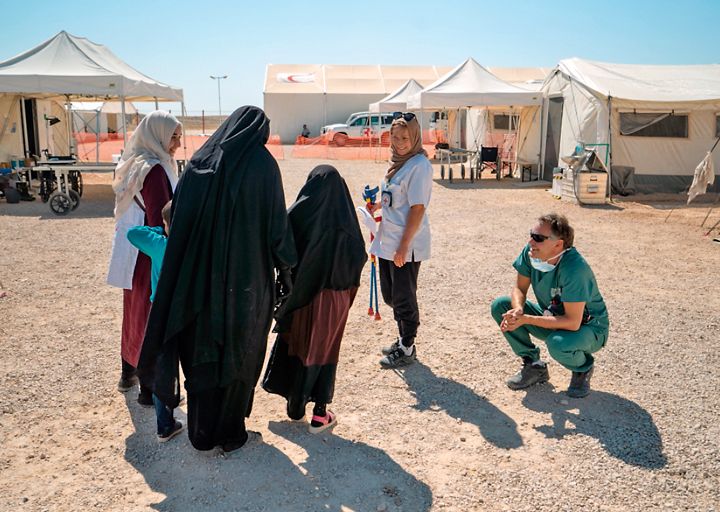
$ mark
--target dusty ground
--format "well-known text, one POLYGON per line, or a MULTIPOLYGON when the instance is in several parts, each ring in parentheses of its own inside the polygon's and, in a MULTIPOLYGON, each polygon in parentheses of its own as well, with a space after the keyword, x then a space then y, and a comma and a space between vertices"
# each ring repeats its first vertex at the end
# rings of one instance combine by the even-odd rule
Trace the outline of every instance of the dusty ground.
MULTIPOLYGON (((433 234, 433 259, 423 265, 420 277, 421 322, 417 364, 397 373, 378 368, 379 348, 395 335, 388 307, 380 307, 385 317, 380 323, 367 317, 367 278, 352 311, 342 349, 334 404, 340 422, 332 434, 313 436, 285 419, 283 399, 258 390, 249 428, 262 432, 266 443, 227 459, 207 459, 194 452, 185 435, 161 446, 154 439, 154 413, 115 390, 119 372, 120 291, 103 284, 113 228, 109 175, 89 175, 80 208, 65 218, 55 217, 43 203, 0 204, 0 280, 9 294, 0 303, 0 510, 322 511, 529 510, 716 510, 720 501, 720 374, 720 299, 716 286, 720 246, 702 234, 720 218, 716 209, 700 229, 711 202, 667 213, 681 202, 626 201, 603 207, 585 208, 557 201, 542 189, 517 186, 513 181, 456 184, 436 181, 430 211, 433 234), (592 395, 579 401, 564 396, 570 373, 551 362, 551 383, 523 392, 510 391, 503 382, 519 366, 489 315, 490 300, 509 291, 514 279, 510 263, 520 250, 537 215, 552 209, 567 214, 577 229, 576 245, 593 266, 611 315, 611 333, 607 347, 598 354, 592 395)), ((360 188, 381 178, 384 166, 365 162, 335 162, 360 203, 360 188)), ((288 202, 293 199, 315 161, 289 160, 281 162, 288 202)))

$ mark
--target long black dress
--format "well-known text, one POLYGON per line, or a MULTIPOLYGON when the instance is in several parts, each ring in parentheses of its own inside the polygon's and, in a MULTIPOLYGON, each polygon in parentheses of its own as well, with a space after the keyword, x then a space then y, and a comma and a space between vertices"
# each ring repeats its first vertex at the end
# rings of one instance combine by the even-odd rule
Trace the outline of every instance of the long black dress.
POLYGON ((278 333, 263 381, 263 387, 266 391, 284 396, 288 400, 287 411, 290 418, 301 419, 308 401, 325 404, 332 401, 340 346, 348 314, 360 282, 362 269, 367 259, 364 242, 350 195, 345 182, 336 169, 330 166, 318 166, 311 172, 297 199, 288 211, 298 255, 298 264, 293 270, 293 292, 276 314, 276 329, 278 333))
POLYGON ((139 364, 141 371, 151 375, 152 389, 170 407, 177 406, 179 392, 177 360, 182 364, 187 394, 189 438, 195 448, 206 451, 218 445, 229 451, 243 445, 247 439, 244 419, 251 413, 254 387, 261 373, 275 300, 275 269, 291 267, 296 263, 296 254, 286 212, 281 175, 276 162, 264 146, 269 136, 269 121, 262 110, 255 107, 242 107, 233 113, 194 155, 178 183, 168 244, 139 364))

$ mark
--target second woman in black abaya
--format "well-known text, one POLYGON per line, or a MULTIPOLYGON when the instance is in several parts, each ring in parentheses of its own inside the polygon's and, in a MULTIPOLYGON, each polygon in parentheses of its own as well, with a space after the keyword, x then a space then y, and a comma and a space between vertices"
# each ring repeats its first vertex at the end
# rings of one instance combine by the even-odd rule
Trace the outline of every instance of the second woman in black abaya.
POLYGON ((176 406, 179 394, 177 360, 181 363, 186 380, 189 439, 197 450, 210 450, 218 446, 228 452, 243 446, 248 439, 244 420, 251 413, 254 389, 261 372, 275 301, 275 271, 288 272, 297 260, 286 211, 281 175, 276 162, 264 146, 269 136, 269 122, 263 111, 255 107, 244 107, 235 111, 194 155, 180 180, 173 205, 173 221, 155 298, 149 319, 139 367, 150 373, 153 391, 168 406, 176 406))
POLYGON ((262 384, 266 391, 284 396, 287 400, 287 413, 293 420, 304 417, 306 404, 311 401, 316 403, 309 431, 318 432, 335 425, 335 415, 324 406, 332 401, 340 346, 349 312, 359 285, 362 269, 367 259, 364 242, 350 195, 345 182, 336 169, 330 166, 318 166, 311 172, 297 199, 288 212, 298 255, 298 264, 292 271, 293 290, 288 299, 276 313, 278 334, 262 384))

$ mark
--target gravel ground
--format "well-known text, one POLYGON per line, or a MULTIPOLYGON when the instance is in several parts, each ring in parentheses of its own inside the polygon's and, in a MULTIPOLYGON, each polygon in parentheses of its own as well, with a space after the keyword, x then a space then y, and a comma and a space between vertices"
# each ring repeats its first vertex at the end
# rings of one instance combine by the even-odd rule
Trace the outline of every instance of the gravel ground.
MULTIPOLYGON (((333 408, 340 420, 333 432, 314 437, 284 417, 284 400, 259 389, 249 427, 262 433, 265 442, 226 459, 198 456, 184 435, 162 445, 154 438, 154 412, 137 405, 134 393, 118 394, 121 292, 104 284, 113 227, 109 175, 88 175, 81 207, 66 217, 55 217, 41 201, 11 205, 0 202, 0 278, 8 294, 0 303, 0 510, 320 511, 533 510, 720 510, 720 410, 718 397, 720 358, 720 297, 713 282, 720 263, 720 246, 702 234, 720 218, 718 209, 699 227, 715 197, 687 209, 681 196, 636 198, 601 207, 581 207, 553 199, 548 192, 509 180, 470 184, 435 181, 430 210, 434 258, 422 265, 418 291, 421 313, 417 364, 398 372, 379 369, 379 348, 395 336, 390 310, 381 305, 382 322, 367 317, 368 278, 364 279, 348 323, 341 353, 333 408), (607 346, 598 355, 592 395, 580 400, 564 396, 570 373, 555 363, 550 363, 551 382, 519 393, 509 390, 503 383, 519 366, 488 313, 493 297, 508 293, 515 279, 511 263, 519 252, 536 217, 547 210, 567 214, 576 229, 576 245, 593 267, 610 312, 611 332, 607 346)), ((359 205, 362 186, 378 182, 386 168, 380 163, 338 161, 334 163, 345 177, 359 205)), ((284 160, 281 165, 289 205, 317 160, 284 160)))

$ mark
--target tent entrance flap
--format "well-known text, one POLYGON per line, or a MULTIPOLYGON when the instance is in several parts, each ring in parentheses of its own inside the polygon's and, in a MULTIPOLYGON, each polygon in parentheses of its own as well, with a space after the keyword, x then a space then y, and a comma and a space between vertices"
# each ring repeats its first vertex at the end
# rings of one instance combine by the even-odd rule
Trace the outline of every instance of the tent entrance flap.
POLYGON ((553 168, 557 166, 559 161, 560 143, 560 137, 561 133, 564 101, 564 97, 551 97, 549 101, 546 132, 545 150, 545 154, 543 170, 543 180, 552 181, 553 168))

